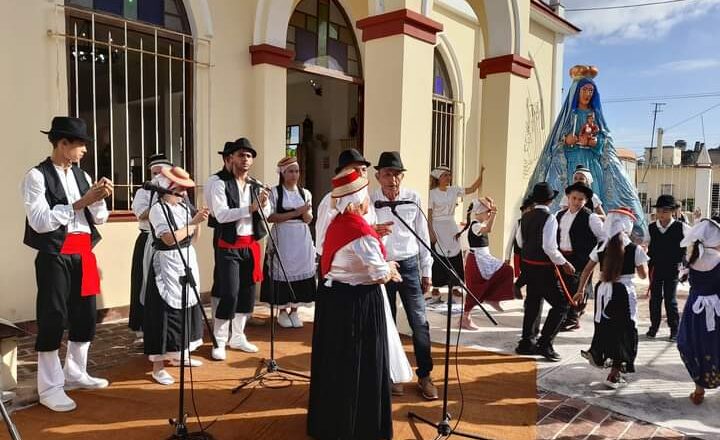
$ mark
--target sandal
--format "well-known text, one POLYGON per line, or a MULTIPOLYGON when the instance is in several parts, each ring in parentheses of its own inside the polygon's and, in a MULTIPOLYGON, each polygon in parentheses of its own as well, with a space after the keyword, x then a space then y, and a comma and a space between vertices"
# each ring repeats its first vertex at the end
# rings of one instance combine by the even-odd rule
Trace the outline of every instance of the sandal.
POLYGON ((689 396, 690 400, 696 405, 700 405, 703 402, 704 398, 705 392, 699 393, 697 391, 693 391, 689 396))

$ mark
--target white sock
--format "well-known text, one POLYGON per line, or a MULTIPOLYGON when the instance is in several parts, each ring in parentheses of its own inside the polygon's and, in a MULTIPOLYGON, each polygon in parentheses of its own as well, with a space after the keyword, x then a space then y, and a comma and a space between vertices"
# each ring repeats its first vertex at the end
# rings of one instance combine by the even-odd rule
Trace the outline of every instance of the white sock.
POLYGON ((157 361, 153 362, 153 371, 156 375, 157 374, 163 370, 164 370, 164 361, 157 361))
POLYGON ((65 364, 64 371, 66 380, 71 381, 79 381, 86 373, 88 354, 90 342, 80 342, 68 341, 65 364))
POLYGON ((53 351, 41 351, 37 352, 38 356, 38 364, 37 377, 38 393, 41 398, 48 396, 58 390, 62 390, 64 386, 65 377, 63 373, 63 369, 60 361, 58 349, 53 351))
POLYGON ((236 338, 244 335, 244 331, 247 321, 251 314, 241 313, 236 313, 232 321, 232 329, 233 337, 236 338))
POLYGON ((230 320, 226 320, 217 318, 214 318, 213 323, 213 331, 216 339, 219 345, 224 346, 227 342, 229 337, 230 329, 230 320))

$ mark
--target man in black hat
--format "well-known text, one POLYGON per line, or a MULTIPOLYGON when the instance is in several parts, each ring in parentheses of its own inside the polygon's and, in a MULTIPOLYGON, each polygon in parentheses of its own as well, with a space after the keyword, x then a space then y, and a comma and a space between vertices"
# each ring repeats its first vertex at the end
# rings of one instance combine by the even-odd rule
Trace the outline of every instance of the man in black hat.
MULTIPOLYGON (((131 275, 130 309, 129 314, 128 327, 135 332, 138 338, 142 338, 142 327, 144 316, 144 311, 141 299, 144 295, 144 284, 147 272, 143 262, 152 248, 152 242, 148 240, 150 229, 150 225, 148 220, 150 207, 158 198, 153 192, 142 188, 138 188, 132 200, 131 208, 138 221, 139 234, 136 240, 132 256, 131 275)), ((150 156, 147 161, 147 167, 150 172, 151 181, 166 167, 172 167, 172 164, 162 152, 150 156)))
POLYGON ((690 227, 685 223, 677 221, 673 218, 673 214, 679 205, 672 195, 660 195, 657 200, 655 206, 657 220, 649 225, 650 240, 648 249, 650 281, 650 297, 649 306, 650 310, 651 326, 645 335, 649 338, 655 338, 660 325, 663 301, 665 306, 667 321, 670 331, 669 339, 672 343, 676 340, 679 322, 679 316, 676 295, 680 265, 685 261, 686 251, 680 244, 690 227))
POLYGON ((558 222, 549 210, 549 206, 558 193, 544 181, 534 186, 530 201, 535 203, 534 208, 522 215, 520 228, 516 236, 520 248, 527 285, 527 293, 524 304, 524 313, 522 337, 516 349, 516 353, 526 355, 539 354, 552 361, 558 361, 560 358, 553 348, 552 343, 567 313, 568 302, 559 287, 554 266, 560 266, 567 275, 575 274, 575 269, 559 251, 557 241, 558 222), (534 329, 538 328, 541 306, 544 299, 552 306, 542 328, 540 339, 535 343, 534 329))
MULTIPOLYGON (((315 239, 316 253, 321 256, 327 228, 337 213, 333 205, 333 200, 329 191, 322 199, 318 207, 315 228, 315 239)), ((338 174, 344 170, 352 168, 358 171, 363 177, 367 177, 367 168, 371 165, 358 150, 351 148, 342 151, 338 158, 338 165, 335 170, 335 174, 338 174)), ((367 213, 363 216, 368 223, 382 236, 389 234, 391 231, 392 223, 387 224, 377 224, 376 216, 374 208, 371 204, 367 213)))
MULTIPOLYGON (((430 253, 400 221, 383 240, 387 253, 386 259, 397 263, 402 282, 391 282, 385 285, 392 314, 396 318, 396 300, 399 293, 412 333, 414 349, 417 364, 418 388, 423 397, 428 400, 438 399, 438 392, 430 376, 433 366, 429 326, 426 315, 424 295, 431 287, 431 273, 433 260, 430 253)), ((398 151, 381 153, 377 166, 375 176, 381 186, 371 194, 371 204, 377 201, 408 201, 413 203, 397 206, 397 212, 425 242, 429 243, 429 232, 427 223, 421 211, 421 197, 416 191, 401 187, 405 170, 398 151)), ((395 219, 389 206, 375 211, 379 223, 392 223, 395 219)), ((392 391, 395 396, 404 394, 403 383, 393 384, 392 391)))
MULTIPOLYGON (((567 274, 563 275, 564 280, 569 292, 573 295, 577 290, 580 275, 587 264, 591 252, 603 235, 603 223, 599 216, 586 207, 586 203, 593 199, 593 190, 581 182, 577 182, 564 189, 567 201, 567 207, 556 214, 558 225, 558 243, 560 251, 575 268, 577 272, 571 275, 567 274)), ((562 327, 564 331, 580 329, 578 309, 570 308, 562 327)), ((592 287, 590 282, 587 286, 592 287)))
POLYGON ((219 346, 211 351, 213 359, 222 360, 226 358, 225 346, 251 353, 258 352, 257 347, 249 342, 244 332, 245 326, 254 309, 255 295, 255 283, 262 281, 262 267, 259 242, 267 233, 258 211, 262 209, 266 216, 270 214, 270 207, 267 201, 267 192, 260 186, 249 180, 249 172, 257 153, 247 138, 241 138, 233 142, 226 142, 223 151, 217 152, 223 156, 224 167, 207 181, 206 188, 206 200, 211 212, 209 226, 215 228, 213 242, 216 249, 215 258, 213 297, 214 333, 219 346))
POLYGON ((24 243, 38 251, 35 263, 38 291, 36 303, 38 332, 35 347, 38 354, 38 391, 40 403, 54 411, 63 412, 75 409, 76 403, 66 395, 65 390, 84 388, 93 389, 108 387, 108 381, 90 376, 87 371, 88 349, 95 335, 96 315, 96 295, 100 293, 100 283, 96 260, 91 248, 101 239, 95 225, 105 223, 109 215, 104 200, 113 193, 113 183, 105 177, 93 184, 89 176, 77 165, 86 152, 86 146, 90 141, 84 120, 67 117, 54 117, 50 131, 44 131, 53 147, 51 156, 29 171, 25 176, 22 186, 26 216, 24 243), (65 367, 60 364, 59 350, 66 325, 69 330, 65 367))

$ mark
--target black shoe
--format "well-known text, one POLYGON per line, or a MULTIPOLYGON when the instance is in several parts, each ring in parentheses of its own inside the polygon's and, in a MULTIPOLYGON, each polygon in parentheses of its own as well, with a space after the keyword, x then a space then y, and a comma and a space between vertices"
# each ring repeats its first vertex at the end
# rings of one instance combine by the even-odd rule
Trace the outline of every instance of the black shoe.
POLYGON ((552 345, 547 345, 543 346, 537 346, 537 354, 541 355, 550 361, 555 362, 559 361, 561 359, 559 354, 555 351, 552 345))
POLYGON ((668 339, 671 342, 676 342, 677 340, 677 331, 671 331, 670 335, 668 339))
POLYGON ((519 343, 515 350, 516 353, 520 355, 533 355, 537 353, 536 345, 532 342, 524 340, 519 342, 519 343))
POLYGON ((657 330, 649 329, 646 334, 646 337, 652 339, 654 339, 656 336, 657 330))
POLYGON ((580 329, 580 324, 578 320, 572 319, 571 320, 567 320, 565 321, 560 329, 561 332, 565 332, 572 331, 580 329))

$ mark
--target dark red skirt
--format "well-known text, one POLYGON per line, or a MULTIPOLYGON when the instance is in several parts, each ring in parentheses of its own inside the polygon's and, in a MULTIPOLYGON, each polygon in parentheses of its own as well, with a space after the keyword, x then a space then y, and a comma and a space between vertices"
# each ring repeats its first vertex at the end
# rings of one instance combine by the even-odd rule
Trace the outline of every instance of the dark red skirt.
MULTIPOLYGON (((466 283, 479 302, 490 301, 501 301, 514 299, 513 286, 513 268, 506 264, 496 271, 489 280, 485 280, 481 275, 474 256, 471 252, 466 259, 465 269, 466 283)), ((478 303, 472 296, 467 295, 465 303, 465 310, 469 311, 478 303)))

